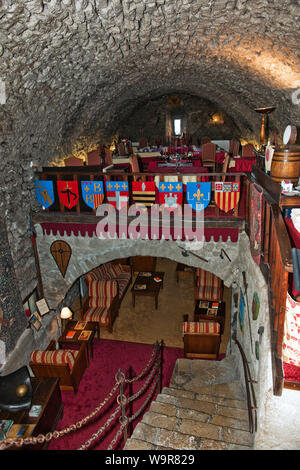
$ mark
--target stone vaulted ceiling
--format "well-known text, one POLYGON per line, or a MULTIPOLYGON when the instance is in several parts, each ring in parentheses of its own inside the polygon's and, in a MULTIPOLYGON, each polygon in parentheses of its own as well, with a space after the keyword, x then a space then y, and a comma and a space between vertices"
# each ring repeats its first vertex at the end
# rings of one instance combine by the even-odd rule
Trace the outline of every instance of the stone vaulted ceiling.
POLYGON ((222 107, 246 134, 259 132, 260 118, 253 108, 274 105, 276 109, 272 116, 273 127, 280 135, 288 123, 300 124, 300 105, 293 104, 291 95, 300 85, 299 0, 93 0, 0 0, 0 79, 5 82, 7 101, 0 106, 0 134, 2 146, 11 149, 7 158, 28 154, 47 162, 63 148, 70 150, 77 138, 92 136, 105 139, 113 135, 120 122, 124 121, 138 105, 161 95, 181 92, 205 98, 222 107))

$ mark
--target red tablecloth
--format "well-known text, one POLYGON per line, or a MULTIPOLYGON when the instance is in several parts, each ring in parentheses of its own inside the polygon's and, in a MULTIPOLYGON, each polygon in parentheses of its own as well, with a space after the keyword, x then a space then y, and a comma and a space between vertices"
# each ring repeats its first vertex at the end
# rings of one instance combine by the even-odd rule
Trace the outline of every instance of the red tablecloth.
POLYGON ((253 166, 256 162, 256 157, 251 157, 249 158, 243 158, 235 159, 235 167, 231 167, 227 170, 230 172, 251 172, 252 170, 252 164, 253 166))
MULTIPOLYGON (((174 166, 159 166, 159 163, 163 163, 165 162, 157 161, 153 161, 149 163, 147 170, 149 172, 157 172, 157 169, 164 168, 172 169, 173 168, 177 168, 174 166)), ((202 161, 198 159, 193 159, 192 161, 193 165, 185 166, 184 166, 179 167, 183 169, 187 169, 191 170, 195 167, 201 167, 202 169, 202 161)), ((184 164, 185 162, 184 160, 180 160, 179 163, 180 164, 184 164)))

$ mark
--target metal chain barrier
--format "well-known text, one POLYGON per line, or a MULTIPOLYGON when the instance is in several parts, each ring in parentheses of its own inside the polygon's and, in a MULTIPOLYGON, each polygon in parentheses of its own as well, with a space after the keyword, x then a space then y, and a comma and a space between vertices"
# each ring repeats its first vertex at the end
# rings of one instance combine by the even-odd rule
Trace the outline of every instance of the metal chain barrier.
POLYGON ((121 410, 122 415, 119 419, 121 426, 111 443, 108 449, 112 448, 118 440, 121 434, 125 429, 125 443, 127 438, 127 427, 140 413, 142 409, 144 409, 160 379, 160 374, 159 365, 160 367, 159 355, 163 346, 163 342, 160 343, 156 342, 152 351, 151 356, 146 365, 139 374, 131 379, 126 379, 124 373, 120 371, 115 375, 116 383, 105 398, 92 412, 82 419, 76 422, 59 431, 55 430, 44 435, 40 434, 37 436, 17 439, 9 438, 5 439, 0 442, 0 450, 4 450, 14 446, 20 448, 24 445, 31 445, 42 444, 66 435, 80 429, 99 413, 99 412, 115 394, 118 388, 122 390, 124 383, 132 383, 138 381, 148 373, 149 374, 145 382, 139 391, 127 399, 126 395, 122 391, 117 397, 117 401, 118 405, 115 410, 106 421, 103 426, 98 429, 85 443, 80 446, 78 450, 87 450, 95 440, 99 438, 101 434, 105 431, 121 410), (155 380, 155 383, 145 401, 139 410, 129 419, 124 412, 126 404, 132 402, 142 394, 153 378, 154 374, 158 374, 155 380))

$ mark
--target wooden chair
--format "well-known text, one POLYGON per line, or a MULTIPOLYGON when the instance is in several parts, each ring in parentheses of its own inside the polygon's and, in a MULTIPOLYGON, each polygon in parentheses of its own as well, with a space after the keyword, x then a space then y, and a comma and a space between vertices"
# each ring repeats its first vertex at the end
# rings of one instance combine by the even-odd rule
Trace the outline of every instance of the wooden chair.
POLYGON ((102 161, 101 157, 100 156, 100 151, 99 149, 91 152, 88 152, 87 157, 87 164, 90 166, 97 165, 101 165, 102 161))
POLYGON ((82 321, 89 321, 98 322, 100 329, 106 329, 112 334, 113 325, 119 311, 120 301, 118 291, 118 283, 114 280, 105 280, 87 279, 88 291, 88 295, 83 304, 82 311, 82 321))
POLYGON ((205 136, 201 138, 201 145, 208 144, 206 143, 211 143, 211 141, 210 137, 206 136, 205 136))
POLYGON ((212 143, 207 143, 203 145, 202 146, 202 165, 203 167, 207 167, 212 169, 212 172, 215 172, 216 161, 216 145, 212 143))
POLYGON ((200 359, 212 359, 216 360, 218 359, 221 340, 220 324, 218 322, 210 321, 188 322, 187 315, 184 316, 183 329, 184 356, 185 358, 200 359))
POLYGON ((83 160, 73 156, 64 160, 65 166, 83 166, 83 160))
POLYGON ((139 147, 140 149, 148 147, 148 142, 146 138, 142 137, 139 141, 139 147))
MULTIPOLYGON (((139 164, 139 160, 137 156, 137 155, 132 154, 129 158, 130 168, 132 173, 140 173, 141 171, 140 165, 139 164)), ((140 177, 134 175, 133 180, 136 181, 140 180, 140 177)))
POLYGON ((36 350, 31 353, 30 361, 29 365, 33 373, 37 377, 50 377, 59 378, 59 385, 62 390, 73 390, 75 394, 77 393, 79 384, 84 372, 88 365, 88 358, 86 344, 82 343, 79 350, 57 350, 56 345, 53 339, 48 346, 47 349, 42 351, 36 350))
POLYGON ((242 147, 242 157, 248 158, 251 157, 255 157, 254 148, 255 147, 251 144, 247 144, 243 146, 242 147))
POLYGON ((240 142, 238 140, 232 139, 230 142, 229 153, 230 155, 235 156, 239 155, 240 146, 240 142))
POLYGON ((228 154, 226 151, 223 164, 222 169, 223 176, 222 177, 222 181, 225 182, 226 177, 225 173, 227 172, 230 158, 229 152, 228 154))

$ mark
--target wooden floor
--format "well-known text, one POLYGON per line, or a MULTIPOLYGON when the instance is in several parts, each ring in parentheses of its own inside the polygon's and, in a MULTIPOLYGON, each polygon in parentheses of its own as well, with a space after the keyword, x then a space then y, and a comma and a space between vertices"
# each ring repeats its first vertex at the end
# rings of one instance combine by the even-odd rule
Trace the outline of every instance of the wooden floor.
MULTIPOLYGON (((180 276, 178 284, 176 281, 176 262, 163 258, 158 258, 157 263, 156 270, 165 272, 164 283, 164 288, 159 292, 158 309, 155 309, 155 303, 153 298, 149 297, 137 297, 134 309, 132 305, 131 286, 129 288, 124 298, 117 318, 114 324, 113 333, 102 331, 100 336, 104 339, 108 339, 149 344, 154 344, 156 340, 163 339, 166 346, 171 347, 183 348, 182 333, 182 320, 184 314, 188 314, 191 322, 193 319, 193 315, 195 302, 194 297, 193 278, 192 274, 184 275, 180 276)), ((226 316, 224 334, 223 333, 220 349, 220 354, 225 354, 230 335, 231 289, 224 287, 224 299, 226 302, 226 316)), ((75 318, 79 320, 79 315, 78 310, 79 302, 77 301, 72 308, 75 313, 75 318)))

